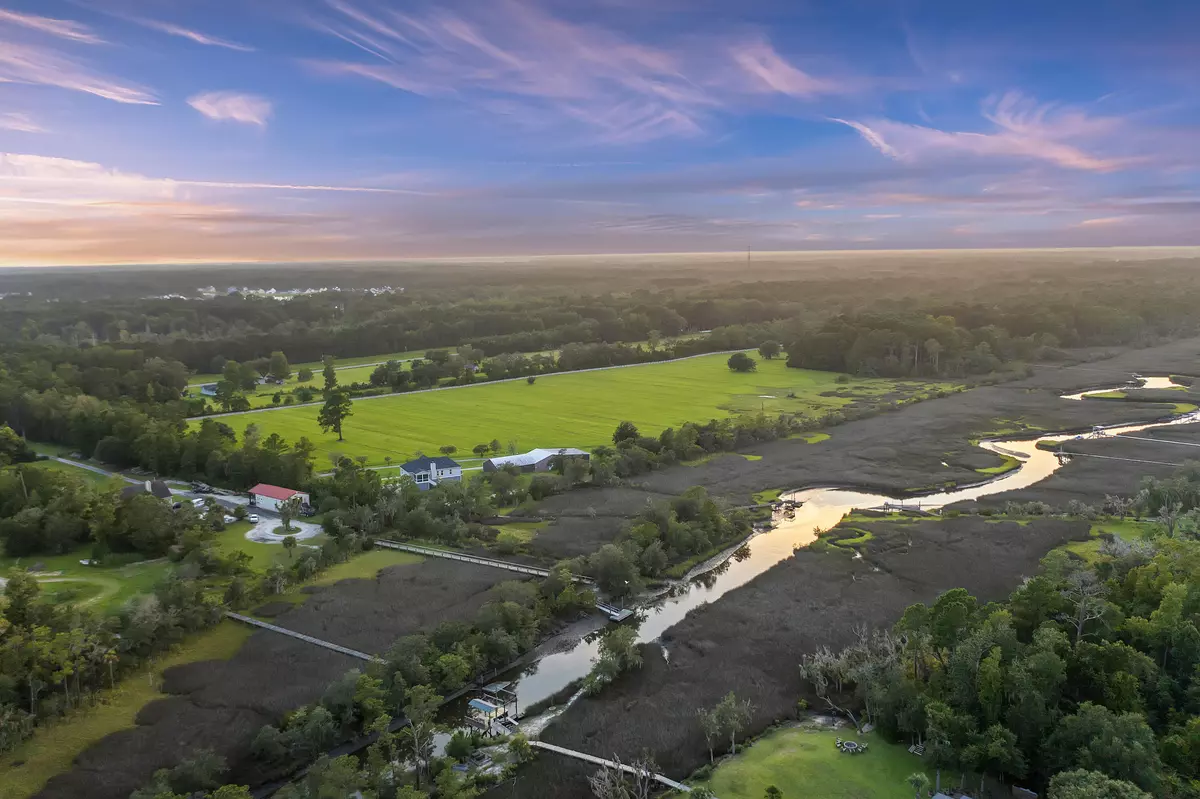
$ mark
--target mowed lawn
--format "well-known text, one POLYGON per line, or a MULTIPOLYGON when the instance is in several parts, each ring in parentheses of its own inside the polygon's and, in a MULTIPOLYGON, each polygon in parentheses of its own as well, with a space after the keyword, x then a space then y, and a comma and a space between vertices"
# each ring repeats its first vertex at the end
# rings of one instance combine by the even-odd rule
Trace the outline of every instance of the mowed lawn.
POLYGON ((781 790, 785 799, 816 797, 823 799, 912 799, 914 793, 905 780, 913 772, 924 770, 921 759, 907 752, 906 747, 887 743, 873 733, 860 736, 851 728, 835 731, 793 727, 769 734, 735 757, 721 762, 708 780, 694 785, 707 787, 722 799, 762 799, 768 787, 773 785, 781 790), (845 754, 835 747, 838 736, 870 745, 867 752, 856 755, 845 754))
POLYGON ((59 602, 70 602, 95 608, 104 612, 117 610, 133 596, 151 591, 155 585, 165 577, 172 567, 167 559, 146 560, 135 554, 109 556, 109 566, 84 566, 80 561, 90 557, 91 545, 84 545, 65 555, 37 555, 20 558, 0 556, 0 577, 5 576, 11 568, 27 569, 37 566, 39 573, 38 580, 43 594, 59 602))
MULTIPOLYGON (((477 445, 496 439, 506 448, 511 441, 520 452, 535 447, 593 447, 609 443, 619 421, 633 421, 644 434, 653 435, 687 421, 700 422, 758 410, 816 415, 850 404, 852 397, 820 395, 827 391, 852 392, 856 398, 878 397, 897 389, 898 380, 856 379, 839 385, 836 373, 786 368, 783 360, 759 361, 757 373, 735 373, 726 368, 727 354, 589 372, 544 375, 531 385, 522 380, 354 401, 352 416, 345 422, 343 443, 332 433, 322 433, 316 422, 319 406, 293 407, 221 418, 239 433, 251 423, 264 435, 277 432, 292 442, 304 435, 318 445, 318 452, 368 457, 372 464, 383 463, 386 455, 399 462, 419 451, 435 455, 443 445, 454 445, 461 456, 477 445)), ((909 395, 938 385, 905 381, 909 395)))

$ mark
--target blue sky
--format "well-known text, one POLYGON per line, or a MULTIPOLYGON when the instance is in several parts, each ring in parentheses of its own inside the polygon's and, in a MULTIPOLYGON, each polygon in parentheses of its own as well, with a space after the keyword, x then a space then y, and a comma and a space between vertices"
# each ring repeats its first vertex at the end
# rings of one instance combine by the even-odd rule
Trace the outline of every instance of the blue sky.
POLYGON ((1200 91, 1200 4, 1193 2, 820 2, 800 0, 239 0, 0 0, 0 264, 329 259, 673 251, 1018 247, 1200 244, 1200 91))

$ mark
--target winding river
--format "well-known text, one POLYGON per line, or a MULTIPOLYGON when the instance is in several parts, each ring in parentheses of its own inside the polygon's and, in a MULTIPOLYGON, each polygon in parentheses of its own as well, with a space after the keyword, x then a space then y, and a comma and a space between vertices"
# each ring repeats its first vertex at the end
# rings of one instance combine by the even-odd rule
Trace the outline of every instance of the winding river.
MULTIPOLYGON (((853 509, 878 507, 898 500, 887 495, 836 488, 810 488, 787 493, 783 497, 801 503, 791 518, 778 518, 773 529, 753 536, 741 551, 722 568, 683 585, 679 589, 640 610, 639 642, 653 642, 694 608, 716 600, 792 555, 794 548, 812 543, 818 532, 832 528, 853 509)), ((953 490, 907 498, 907 504, 928 509, 1035 485, 1062 467, 1054 453, 1037 448, 1038 442, 1058 442, 1076 438, 1078 434, 1060 434, 1021 439, 984 441, 979 446, 998 454, 1018 457, 1020 466, 994 479, 953 490)), ((572 682, 587 675, 599 648, 598 637, 589 635, 568 651, 551 652, 525 668, 514 680, 521 711, 560 692, 572 682)), ((1109 427, 1103 430, 1107 436, 1200 421, 1200 410, 1160 422, 1109 427)), ((1169 378, 1141 378, 1142 388, 1165 389, 1177 387, 1169 378)), ((1083 400, 1086 396, 1129 387, 1100 388, 1061 397, 1067 400, 1083 400)), ((554 712, 522 723, 533 732, 554 716, 554 712)))

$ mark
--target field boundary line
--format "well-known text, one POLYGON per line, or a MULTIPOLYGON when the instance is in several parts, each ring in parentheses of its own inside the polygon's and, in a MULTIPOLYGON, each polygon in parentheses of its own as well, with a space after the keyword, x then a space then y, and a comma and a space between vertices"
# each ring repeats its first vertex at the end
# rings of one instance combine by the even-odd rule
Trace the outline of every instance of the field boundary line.
MULTIPOLYGON (((686 356, 662 360, 552 372, 534 376, 538 380, 550 378, 557 376, 648 366, 686 361, 692 359, 751 351, 752 348, 741 348, 686 356)), ((460 385, 434 387, 412 391, 394 392, 363 397, 351 398, 352 402, 358 402, 444 391, 475 388, 504 383, 526 381, 528 377, 514 377, 460 385)), ((200 421, 210 419, 244 415, 323 405, 324 401, 311 402, 267 407, 242 411, 225 412, 189 417, 187 421, 200 421)))

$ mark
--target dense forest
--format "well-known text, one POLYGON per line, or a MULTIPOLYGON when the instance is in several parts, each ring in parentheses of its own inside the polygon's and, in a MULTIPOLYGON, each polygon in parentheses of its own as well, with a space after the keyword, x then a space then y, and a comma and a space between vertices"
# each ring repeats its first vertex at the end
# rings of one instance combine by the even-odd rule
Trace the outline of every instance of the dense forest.
POLYGON ((821 650, 803 663, 800 670, 815 693, 859 725, 870 722, 895 740, 921 742, 943 786, 959 784, 963 771, 1050 791, 1050 797, 1194 797, 1200 794, 1200 610, 1200 472, 1191 467, 1169 480, 1146 479, 1131 502, 1112 502, 1110 510, 1160 520, 1156 534, 1147 540, 1126 540, 1110 534, 1092 563, 1055 550, 1044 560, 1041 573, 1026 580, 1005 602, 982 605, 963 588, 945 592, 931 605, 912 605, 891 631, 862 631, 859 642, 840 652, 821 650))

